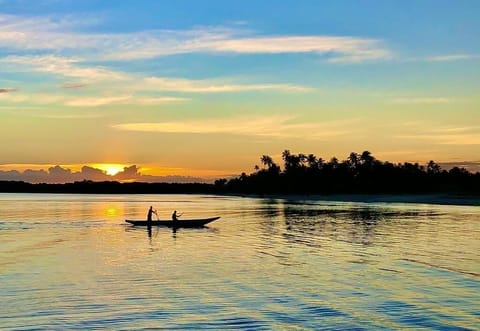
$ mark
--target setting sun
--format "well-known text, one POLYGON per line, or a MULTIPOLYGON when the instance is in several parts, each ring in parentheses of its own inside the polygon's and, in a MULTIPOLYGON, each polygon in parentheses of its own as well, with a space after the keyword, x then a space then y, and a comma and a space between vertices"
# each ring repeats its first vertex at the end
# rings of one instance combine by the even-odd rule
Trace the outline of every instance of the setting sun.
POLYGON ((124 169, 125 165, 121 164, 93 164, 92 167, 105 171, 105 172, 107 175, 114 176, 124 169))

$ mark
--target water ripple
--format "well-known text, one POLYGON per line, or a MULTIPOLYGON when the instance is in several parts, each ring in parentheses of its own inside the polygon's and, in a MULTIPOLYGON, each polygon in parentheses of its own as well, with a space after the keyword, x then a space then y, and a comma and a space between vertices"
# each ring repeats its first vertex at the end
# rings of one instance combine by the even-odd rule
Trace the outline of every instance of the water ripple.
POLYGON ((480 208, 426 205, 345 203, 284 199, 261 199, 188 195, 97 196, 93 195, 14 195, 0 199, 0 294, 2 298, 1 330, 32 329, 72 330, 85 329, 197 329, 287 330, 291 329, 356 330, 420 328, 447 330, 477 329, 479 316, 478 307, 479 272, 478 239, 480 232, 480 208), (202 229, 146 229, 125 225, 124 219, 144 217, 149 204, 155 204, 167 216, 173 208, 184 211, 193 217, 220 215, 221 219, 202 229))

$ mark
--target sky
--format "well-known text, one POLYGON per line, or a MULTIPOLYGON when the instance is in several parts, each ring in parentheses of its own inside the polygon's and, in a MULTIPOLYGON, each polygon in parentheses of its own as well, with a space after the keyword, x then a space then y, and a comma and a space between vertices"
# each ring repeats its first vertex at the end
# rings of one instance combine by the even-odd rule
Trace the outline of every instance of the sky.
POLYGON ((0 179, 52 182, 76 180, 80 178, 157 181, 208 180, 251 172, 262 155, 269 155, 281 164, 281 152, 287 149, 294 153, 314 154, 327 160, 334 156, 342 160, 351 152, 369 151, 382 161, 426 163, 432 159, 447 167, 461 165, 477 172, 480 167, 480 2, 463 0, 377 1, 366 0, 202 1, 120 1, 0 0, 0 179))

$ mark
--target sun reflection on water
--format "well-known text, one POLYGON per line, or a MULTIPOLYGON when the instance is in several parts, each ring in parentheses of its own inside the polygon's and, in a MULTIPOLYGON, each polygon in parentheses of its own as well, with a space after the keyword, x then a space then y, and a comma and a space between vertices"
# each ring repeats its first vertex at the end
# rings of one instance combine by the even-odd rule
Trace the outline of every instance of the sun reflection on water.
POLYGON ((444 329, 454 326, 473 329, 479 320, 474 304, 478 299, 478 238, 480 227, 480 208, 414 205, 328 203, 279 199, 260 199, 188 195, 29 195, 24 199, 0 200, 0 294, 4 308, 0 313, 1 325, 6 329, 20 329, 26 326, 37 329, 130 329, 164 327, 168 329, 236 329, 392 329, 419 328, 444 329), (189 217, 223 216, 206 228, 177 230, 155 227, 150 230, 125 224, 124 218, 144 219, 149 205, 159 208, 161 218, 174 209, 185 211, 189 217))

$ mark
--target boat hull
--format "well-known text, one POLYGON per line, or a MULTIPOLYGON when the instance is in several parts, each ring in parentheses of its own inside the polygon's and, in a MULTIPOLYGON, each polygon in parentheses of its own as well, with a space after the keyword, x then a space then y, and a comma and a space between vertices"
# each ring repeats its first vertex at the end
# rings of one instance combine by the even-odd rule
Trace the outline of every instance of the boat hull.
POLYGON ((175 228, 184 228, 188 227, 190 228, 197 227, 201 227, 220 218, 221 217, 210 217, 212 218, 196 219, 187 219, 175 221, 169 220, 153 220, 150 222, 146 220, 125 220, 126 222, 131 224, 135 226, 159 226, 175 228))

